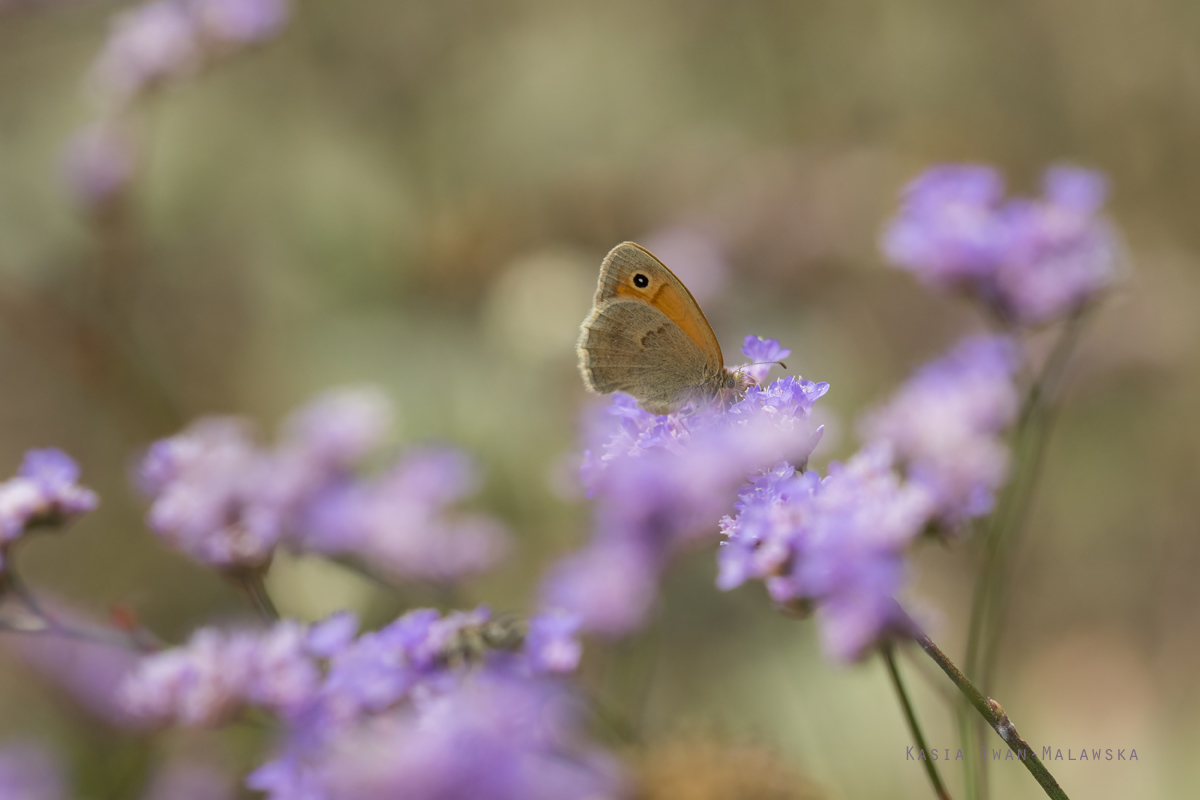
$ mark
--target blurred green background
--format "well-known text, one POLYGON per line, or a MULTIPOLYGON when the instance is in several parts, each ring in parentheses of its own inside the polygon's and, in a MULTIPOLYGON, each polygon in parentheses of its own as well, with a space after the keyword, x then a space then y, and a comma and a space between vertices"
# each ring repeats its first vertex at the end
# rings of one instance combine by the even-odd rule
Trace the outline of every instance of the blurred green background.
MULTIPOLYGON (((995 162, 1027 194, 1047 164, 1063 160, 1103 170, 1113 182, 1111 214, 1125 233, 1132 270, 1094 320, 1077 355, 1023 550, 996 695, 1034 746, 1137 748, 1139 762, 1054 762, 1050 768, 1073 798, 1188 797, 1200 795, 1200 691, 1194 681, 1200 661, 1200 347, 1200 4, 1168 0, 954 2, 454 0, 299 2, 282 37, 166 88, 137 111, 144 153, 130 202, 118 218, 91 219, 70 201, 60 167, 62 145, 90 116, 82 81, 121 3, 62 0, 0 7, 0 472, 14 469, 26 447, 60 445, 76 456, 104 505, 62 537, 41 537, 21 552, 28 581, 97 613, 125 603, 162 636, 178 640, 197 624, 250 614, 234 587, 166 550, 144 528, 128 469, 139 448, 204 413, 244 413, 269 434, 283 415, 320 389, 349 382, 379 383, 400 405, 402 441, 445 439, 473 452, 487 475, 477 506, 504 518, 518 539, 508 564, 455 599, 518 611, 529 606, 542 568, 587 537, 587 509, 568 489, 579 414, 587 403, 572 352, 604 252, 626 238, 650 244, 698 290, 730 363, 747 333, 776 338, 794 350, 788 367, 830 384, 820 462, 852 452, 855 415, 882 398, 918 364, 983 323, 966 304, 930 294, 881 262, 876 241, 902 184, 932 162, 995 162), (687 262, 728 265, 690 278, 687 262)), ((662 798, 710 798, 660 775, 691 775, 721 760, 709 750, 777 763, 833 798, 931 796, 879 662, 842 670, 821 662, 811 624, 780 618, 757 586, 718 594, 709 550, 686 558, 668 579, 657 624, 590 673, 597 691, 640 726, 662 798)), ((136 740, 89 719, 13 659, 0 660, 0 739, 35 737, 61 747, 87 796, 102 797, 113 760, 143 758, 136 740)), ((349 606, 380 622, 407 604, 446 599, 385 591, 337 566, 281 559, 269 582, 283 612, 308 619, 349 606)), ((953 657, 962 653, 977 544, 923 551, 912 596, 933 616, 933 636, 953 657)), ((934 748, 958 747, 951 717, 923 663, 904 661, 934 748)), ((252 757, 253 735, 182 736, 236 767, 252 757)), ((1011 762, 994 766, 995 798, 1040 796, 1029 774, 1011 762)), ((740 796, 793 796, 730 788, 740 796)))

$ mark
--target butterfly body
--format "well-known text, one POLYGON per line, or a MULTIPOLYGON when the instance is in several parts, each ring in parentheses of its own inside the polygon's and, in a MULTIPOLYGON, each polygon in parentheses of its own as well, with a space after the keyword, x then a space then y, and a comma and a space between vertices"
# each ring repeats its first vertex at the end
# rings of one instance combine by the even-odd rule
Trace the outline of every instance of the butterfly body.
POLYGON ((579 365, 587 388, 601 394, 619 391, 632 395, 646 411, 657 414, 670 413, 690 404, 739 398, 754 380, 740 372, 727 370, 718 342, 698 304, 680 280, 661 262, 641 246, 627 241, 613 249, 603 261, 592 311, 584 322, 578 344, 579 365))

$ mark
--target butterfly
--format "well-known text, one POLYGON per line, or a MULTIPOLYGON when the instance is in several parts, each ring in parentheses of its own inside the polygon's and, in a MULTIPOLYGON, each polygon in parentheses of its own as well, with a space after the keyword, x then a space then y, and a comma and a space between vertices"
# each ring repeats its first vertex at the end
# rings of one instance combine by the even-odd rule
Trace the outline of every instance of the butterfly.
POLYGON ((691 403, 731 402, 744 395, 746 388, 757 383, 749 374, 725 368, 721 348, 702 310, 684 284, 662 262, 640 245, 627 241, 613 248, 603 260, 592 310, 583 323, 577 349, 580 370, 588 390, 598 393, 624 392, 636 398, 643 409, 654 414, 669 414, 691 403))

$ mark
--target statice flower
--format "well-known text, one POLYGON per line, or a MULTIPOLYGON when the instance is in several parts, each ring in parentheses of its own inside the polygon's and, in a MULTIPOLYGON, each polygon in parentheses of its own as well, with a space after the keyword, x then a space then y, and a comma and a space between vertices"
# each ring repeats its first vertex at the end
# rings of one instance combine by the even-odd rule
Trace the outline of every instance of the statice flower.
POLYGON ((1007 475, 1008 449, 1000 437, 1016 416, 1020 400, 1013 376, 1020 363, 1019 349, 1011 339, 1001 336, 978 336, 964 340, 943 357, 921 368, 885 405, 864 417, 861 427, 867 441, 888 442, 905 467, 910 480, 923 486, 935 500, 938 517, 951 526, 992 511, 995 492, 1003 483, 1007 475))
POLYGON ((254 440, 246 423, 228 417, 199 420, 179 435, 154 443, 141 463, 139 480, 152 502, 148 517, 149 527, 169 543, 201 562, 224 570, 252 570, 265 566, 280 543, 294 550, 353 560, 383 576, 446 582, 477 574, 493 566, 505 552, 508 535, 498 523, 484 515, 455 513, 453 506, 470 496, 479 484, 475 469, 466 455, 448 448, 416 448, 374 474, 363 473, 391 429, 392 406, 378 390, 360 387, 326 392, 286 419, 277 445, 268 447, 254 440))
POLYGON ((187 74, 198 66, 202 54, 195 20, 186 3, 176 0, 155 0, 123 12, 114 19, 110 36, 92 68, 92 80, 99 91, 119 102, 126 102, 162 80, 187 74))
POLYGON ((1004 321, 1024 325, 1042 325, 1078 310, 1116 280, 1118 245, 1112 226, 1099 214, 1106 195, 1105 181, 1098 173, 1065 166, 1052 167, 1044 174, 1042 199, 1003 199, 1003 182, 996 170, 981 166, 948 165, 931 169, 905 187, 901 208, 883 235, 883 252, 893 264, 914 273, 922 282, 936 288, 962 291, 974 296, 1004 321))
POLYGON ((0 746, 0 798, 15 800, 64 800, 67 796, 65 782, 54 759, 42 748, 34 744, 23 743, 0 746))
POLYGON ((506 552, 507 536, 502 527, 488 516, 450 513, 450 507, 473 493, 478 481, 469 459, 459 451, 437 448, 412 451, 387 471, 371 479, 347 481, 329 487, 310 503, 293 543, 302 549, 333 557, 346 556, 360 560, 372 571, 401 578, 450 582, 481 573, 492 567, 506 552))
MULTIPOLYGON (((750 386, 744 398, 726 411, 702 409, 657 417, 639 408, 632 399, 618 394, 602 420, 593 423, 582 475, 589 496, 596 498, 594 536, 585 549, 562 560, 547 578, 542 591, 542 606, 578 615, 582 630, 612 637, 626 634, 644 624, 654 603, 661 573, 679 551, 716 538, 718 518, 729 508, 736 488, 747 476, 784 458, 805 462, 821 433, 810 429, 811 407, 829 386, 789 376, 766 386, 750 386)), ((777 342, 747 339, 747 357, 782 352, 777 342)))
POLYGON ((254 569, 267 564, 280 537, 285 516, 285 504, 270 491, 263 491, 277 476, 267 453, 252 437, 248 426, 234 418, 207 418, 194 423, 178 435, 153 443, 142 462, 139 476, 141 487, 153 501, 147 516, 147 525, 168 543, 202 563, 225 569, 254 569))
POLYGON ((0 484, 0 571, 4 566, 4 550, 26 531, 34 527, 61 525, 95 508, 99 499, 94 492, 77 484, 80 473, 77 463, 61 450, 49 448, 31 450, 27 452, 16 476, 0 484))
POLYGON ((854 661, 864 656, 880 639, 904 627, 893 598, 904 587, 907 549, 934 511, 931 497, 920 485, 905 483, 893 468, 891 454, 886 446, 867 447, 844 464, 832 463, 824 479, 814 472, 799 474, 786 462, 755 478, 740 491, 736 516, 723 518, 721 526, 726 539, 719 553, 718 587, 727 591, 751 579, 763 580, 773 600, 783 606, 816 613, 824 654, 836 661, 854 661))
MULTIPOLYGON (((340 740, 310 775, 325 793, 324 797, 352 797, 364 800, 403 797, 413 800, 449 800, 456 797, 477 800, 597 800, 624 796, 623 785, 615 763, 581 736, 578 704, 562 688, 547 682, 487 671, 468 677, 459 687, 421 704, 378 717, 340 740)), ((270 798, 283 798, 283 793, 270 793, 270 798)))

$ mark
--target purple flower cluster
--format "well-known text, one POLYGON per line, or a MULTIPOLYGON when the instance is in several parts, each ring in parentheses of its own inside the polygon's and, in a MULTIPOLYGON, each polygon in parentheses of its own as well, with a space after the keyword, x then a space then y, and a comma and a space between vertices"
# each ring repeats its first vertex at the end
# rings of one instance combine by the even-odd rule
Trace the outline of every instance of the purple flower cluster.
POLYGON ((1020 351, 1011 339, 1001 336, 981 336, 966 339, 941 358, 921 368, 884 406, 866 416, 861 425, 865 440, 889 443, 912 481, 923 486, 935 500, 938 516, 951 527, 968 518, 982 516, 992 510, 995 492, 1005 480, 1009 454, 1000 436, 1016 417, 1020 397, 1013 379, 1020 362, 1020 351))
MULTIPOLYGON (((597 499, 593 539, 584 549, 560 562, 543 585, 543 605, 578 615, 584 630, 607 636, 624 636, 644 623, 656 598, 659 577, 674 555, 690 546, 716 537, 716 521, 729 508, 735 488, 751 474, 783 458, 804 462, 821 434, 809 428, 812 406, 828 389, 828 385, 788 376, 767 386, 751 386, 743 399, 724 412, 708 409, 657 416, 641 410, 632 398, 618 394, 588 434, 593 446, 586 452, 582 478, 590 496, 597 499)), ((745 351, 748 358, 785 354, 775 342, 749 337, 745 351)))
POLYGON ((197 69, 204 60, 232 48, 258 43, 274 36, 282 27, 288 16, 287 0, 154 0, 121 13, 115 18, 109 38, 93 66, 92 79, 101 96, 124 105, 162 81, 183 76, 197 69))
POLYGON ((97 507, 98 497, 93 491, 78 485, 80 471, 76 462, 61 450, 49 448, 27 452, 16 476, 0 484, 0 571, 4 568, 4 549, 33 526, 62 524, 97 507))
POLYGON ((159 724, 211 726, 228 722, 249 707, 265 709, 281 718, 287 731, 280 750, 247 778, 247 786, 275 798, 393 797, 402 787, 405 797, 547 798, 613 796, 620 778, 610 763, 582 739, 571 698, 552 676, 575 669, 580 655, 574 620, 560 615, 534 616, 522 640, 484 609, 443 615, 426 609, 409 612, 382 629, 357 635, 357 619, 344 612, 309 628, 287 620, 266 631, 226 632, 200 629, 185 646, 146 657, 123 688, 129 710, 159 724))
POLYGON ((816 610, 824 652, 834 660, 849 661, 862 657, 879 639, 902 624, 892 597, 903 587, 907 549, 926 524, 932 511, 932 498, 918 485, 903 482, 894 469, 887 446, 866 447, 844 464, 832 463, 823 479, 815 472, 798 473, 786 462, 755 478, 740 491, 736 517, 725 517, 720 524, 726 539, 719 553, 718 587, 727 591, 751 579, 763 579, 772 598, 782 605, 800 610, 816 610))
POLYGON ((378 474, 362 476, 361 469, 388 432, 393 411, 385 397, 371 389, 346 389, 322 395, 286 421, 278 445, 269 449, 256 442, 243 422, 226 418, 200 420, 180 434, 153 444, 142 461, 139 482, 153 501, 147 523, 164 540, 203 563, 225 569, 255 569, 267 564, 276 546, 284 544, 296 550, 359 559, 383 575, 437 581, 453 581, 488 569, 504 554, 507 538, 500 525, 488 517, 452 514, 450 506, 472 493, 476 482, 469 459, 456 451, 429 448, 408 453, 378 474))
POLYGON ((963 290, 976 297, 1003 320, 1024 325, 1044 324, 1079 309, 1115 280, 1119 247, 1113 229, 1099 213, 1107 195, 1104 179, 1095 172, 1064 166, 1052 167, 1044 174, 1042 199, 1003 199, 1004 185, 998 172, 987 166, 949 165, 932 168, 905 187, 901 209, 884 234, 883 249, 890 262, 915 274, 922 282, 940 289, 963 290))
POLYGON ((121 121, 132 104, 159 86, 194 73, 221 56, 275 37, 289 18, 289 0, 153 0, 118 14, 113 20, 109 38, 92 65, 89 76, 90 83, 103 108, 99 119, 78 132, 67 146, 64 163, 68 186, 85 207, 98 208, 121 193, 133 177, 136 159, 135 143, 121 121))

